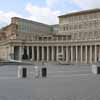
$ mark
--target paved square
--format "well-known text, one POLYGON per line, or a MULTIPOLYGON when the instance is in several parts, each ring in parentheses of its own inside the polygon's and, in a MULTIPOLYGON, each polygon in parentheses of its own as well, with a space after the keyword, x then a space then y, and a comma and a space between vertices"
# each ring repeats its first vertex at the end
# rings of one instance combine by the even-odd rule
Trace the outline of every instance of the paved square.
POLYGON ((99 97, 100 91, 100 77, 99 75, 95 75, 91 72, 91 68, 90 65, 82 66, 84 65, 49 65, 47 66, 48 70, 48 74, 47 78, 43 78, 35 79, 34 78, 28 79, 30 78, 24 79, 17 79, 16 75, 15 74, 17 68, 15 67, 17 66, 10 66, 1 67, 2 70, 1 70, 3 73, 3 68, 6 69, 5 74, 7 75, 2 75, 2 77, 0 77, 0 100, 100 100, 100 95, 99 97), (7 72, 9 73, 6 73, 7 72))

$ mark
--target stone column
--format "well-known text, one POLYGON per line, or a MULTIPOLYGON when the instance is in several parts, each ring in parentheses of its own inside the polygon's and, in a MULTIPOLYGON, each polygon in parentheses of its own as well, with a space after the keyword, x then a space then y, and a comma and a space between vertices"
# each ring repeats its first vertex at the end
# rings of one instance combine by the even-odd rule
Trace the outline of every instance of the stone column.
POLYGON ((62 45, 61 47, 61 51, 63 62, 64 60, 64 49, 62 45))
POLYGON ((34 45, 32 48, 32 61, 34 61, 34 45))
POLYGON ((78 46, 76 46, 76 63, 78 63, 78 46))
POLYGON ((52 47, 51 53, 52 51, 51 58, 53 62, 54 60, 54 47, 52 45, 51 49, 52 47))
POLYGON ((90 45, 90 63, 92 63, 92 45, 90 45))
POLYGON ((14 46, 11 46, 10 49, 10 50, 13 55, 14 51, 14 46))
POLYGON ((27 53, 29 59, 29 46, 27 46, 27 53))
POLYGON ((66 62, 68 62, 68 57, 69 59, 68 54, 68 46, 66 46, 66 62))
POLYGON ((44 61, 44 46, 42 46, 42 61, 44 61))
POLYGON ((58 46, 56 46, 56 58, 58 62, 58 46))
POLYGON ((83 63, 83 46, 81 46, 81 63, 83 63))
POLYGON ((87 64, 87 46, 85 46, 85 58, 86 56, 85 61, 87 64))
POLYGON ((71 62, 73 62, 73 46, 71 46, 71 62))
POLYGON ((39 60, 39 46, 35 47, 37 48, 37 63, 39 60))
POLYGON ((14 59, 14 46, 10 46, 9 57, 9 59, 14 59))
POLYGON ((22 60, 22 48, 23 47, 19 46, 19 60, 22 60))
POLYGON ((47 45, 47 61, 49 61, 49 47, 47 45))
POLYGON ((7 56, 8 54, 8 59, 14 59, 14 46, 9 46, 8 49, 8 53, 7 56))
POLYGON ((8 49, 7 55, 8 55, 7 59, 8 57, 8 61, 9 59, 13 59, 14 49, 14 47, 12 46, 10 46, 6 49, 8 49))
POLYGON ((95 45, 95 64, 97 61, 97 45, 95 45))
POLYGON ((7 60, 11 59, 10 58, 10 54, 9 56, 10 53, 10 50, 8 46, 7 49, 7 60))

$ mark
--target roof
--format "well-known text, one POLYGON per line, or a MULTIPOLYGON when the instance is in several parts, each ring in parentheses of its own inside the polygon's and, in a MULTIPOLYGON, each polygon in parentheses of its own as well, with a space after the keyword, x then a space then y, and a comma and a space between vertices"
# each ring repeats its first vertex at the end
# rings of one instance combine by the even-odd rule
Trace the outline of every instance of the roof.
POLYGON ((10 24, 5 26, 1 28, 1 30, 5 30, 6 29, 12 25, 17 25, 13 23, 10 24))
POLYGON ((64 15, 58 16, 59 18, 63 17, 74 16, 85 14, 96 13, 96 12, 100 12, 100 9, 98 8, 93 9, 86 10, 75 12, 69 13, 64 15))
POLYGON ((39 22, 38 22, 31 20, 23 18, 17 17, 12 17, 12 19, 15 19, 27 21, 34 24, 41 25, 48 27, 50 27, 50 25, 39 22))

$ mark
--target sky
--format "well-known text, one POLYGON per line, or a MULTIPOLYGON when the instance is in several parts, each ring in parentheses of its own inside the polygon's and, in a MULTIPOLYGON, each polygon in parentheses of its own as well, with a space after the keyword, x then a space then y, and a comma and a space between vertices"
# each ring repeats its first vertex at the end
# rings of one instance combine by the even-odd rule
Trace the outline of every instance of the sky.
POLYGON ((0 3, 0 27, 2 27, 10 23, 11 19, 11 17, 19 17, 35 21, 51 25, 54 24, 58 24, 59 22, 58 18, 57 16, 65 14, 72 12, 79 11, 87 9, 100 8, 100 0, 1 0, 0 3))

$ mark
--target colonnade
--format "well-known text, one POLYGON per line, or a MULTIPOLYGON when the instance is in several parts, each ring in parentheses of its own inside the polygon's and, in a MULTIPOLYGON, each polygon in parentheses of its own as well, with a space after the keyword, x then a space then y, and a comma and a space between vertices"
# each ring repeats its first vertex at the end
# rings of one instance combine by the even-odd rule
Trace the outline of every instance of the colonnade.
MULTIPOLYGON (((29 58, 33 61, 36 62, 58 62, 60 61, 68 63, 97 63, 95 62, 99 61, 100 55, 100 46, 98 45, 79 45, 67 46, 63 46, 60 45, 56 46, 26 46, 27 50, 27 54, 30 55, 30 54, 33 55, 29 58), (29 51, 29 47, 31 48, 29 51)), ((19 59, 22 60, 23 49, 20 45, 19 50, 19 59)))

